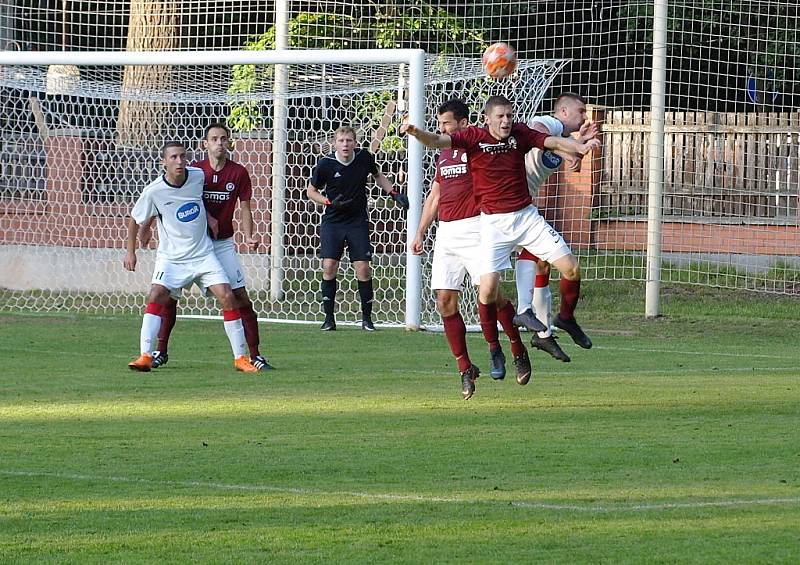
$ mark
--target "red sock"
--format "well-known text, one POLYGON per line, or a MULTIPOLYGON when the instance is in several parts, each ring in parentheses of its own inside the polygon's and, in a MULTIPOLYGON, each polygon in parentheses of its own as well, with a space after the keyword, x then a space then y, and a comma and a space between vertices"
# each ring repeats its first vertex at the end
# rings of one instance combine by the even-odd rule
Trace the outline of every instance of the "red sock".
POLYGON ((177 301, 171 298, 162 306, 161 313, 161 323, 158 335, 158 344, 157 349, 162 353, 167 353, 168 349, 168 342, 176 321, 177 301))
POLYGON ((252 307, 252 303, 248 303, 247 305, 239 309, 244 329, 245 335, 251 358, 260 355, 259 348, 260 343, 257 316, 252 307))
POLYGON ((491 351, 493 351, 500 347, 499 340, 499 333, 497 327, 497 311, 496 304, 485 304, 478 302, 479 315, 481 328, 485 339, 488 344, 491 351))
POLYGON ((580 280, 572 281, 566 279, 562 277, 560 280, 560 295, 561 297, 560 312, 559 316, 564 320, 570 320, 574 318, 574 314, 580 294, 580 280))
POLYGON ((457 361, 459 372, 463 372, 469 368, 471 364, 467 349, 466 338, 466 327, 460 312, 443 318, 444 330, 451 350, 457 361))
POLYGON ((544 288, 549 286, 549 275, 541 274, 536 274, 535 279, 535 283, 534 288, 544 288))
POLYGON ((497 318, 510 341, 512 353, 514 357, 518 357, 525 352, 525 348, 522 342, 518 328, 513 323, 513 318, 515 314, 515 309, 510 301, 506 301, 505 305, 501 308, 497 309, 497 318))

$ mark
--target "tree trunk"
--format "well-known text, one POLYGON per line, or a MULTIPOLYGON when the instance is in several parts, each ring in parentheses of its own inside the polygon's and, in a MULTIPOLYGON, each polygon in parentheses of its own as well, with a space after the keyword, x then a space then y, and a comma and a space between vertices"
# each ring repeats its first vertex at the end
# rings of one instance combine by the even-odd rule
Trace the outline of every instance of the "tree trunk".
MULTIPOLYGON (((117 127, 117 143, 124 146, 140 148, 161 145, 162 127, 168 112, 168 104, 161 100, 148 99, 148 93, 152 93, 154 89, 167 89, 172 81, 172 67, 163 65, 150 66, 125 66, 117 127)), ((179 35, 179 18, 175 6, 179 4, 165 0, 133 0, 131 4, 128 35, 126 49, 130 51, 158 51, 173 50, 178 47, 179 35)), ((158 60, 159 56, 154 54, 153 60, 158 60)))

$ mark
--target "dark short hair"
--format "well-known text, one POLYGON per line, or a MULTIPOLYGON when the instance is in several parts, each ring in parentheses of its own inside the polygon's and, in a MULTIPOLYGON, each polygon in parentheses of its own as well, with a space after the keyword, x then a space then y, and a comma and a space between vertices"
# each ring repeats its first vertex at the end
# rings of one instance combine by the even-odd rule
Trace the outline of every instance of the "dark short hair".
POLYGON ((513 106, 512 102, 504 96, 498 95, 489 98, 486 102, 484 110, 484 114, 489 114, 495 107, 502 106, 513 106))
POLYGON ((163 144, 160 150, 160 155, 162 158, 165 157, 166 151, 170 148, 176 147, 180 148, 185 149, 184 143, 177 141, 172 141, 168 141, 163 144))
POLYGON ((454 118, 459 121, 463 119, 469 119, 470 115, 470 111, 466 104, 460 99, 454 98, 440 105, 437 111, 437 115, 442 115, 448 112, 452 113, 454 118))
POLYGON ((554 108, 558 108, 565 100, 572 100, 576 101, 585 105, 587 104, 586 100, 578 94, 570 92, 564 92, 558 96, 554 103, 554 108))
POLYGON ((226 124, 222 122, 214 122, 209 125, 205 128, 204 133, 203 139, 208 139, 209 132, 213 129, 223 129, 229 138, 231 134, 230 130, 226 124))

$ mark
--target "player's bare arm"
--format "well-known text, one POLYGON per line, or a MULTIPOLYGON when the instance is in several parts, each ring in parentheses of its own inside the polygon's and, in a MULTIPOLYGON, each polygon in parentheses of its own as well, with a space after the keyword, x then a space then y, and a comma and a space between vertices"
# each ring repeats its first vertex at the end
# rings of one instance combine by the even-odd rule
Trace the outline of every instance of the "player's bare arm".
POLYGON ((314 185, 309 184, 306 191, 308 198, 319 205, 326 207, 330 206, 334 209, 339 209, 347 206, 353 201, 350 199, 343 199, 342 195, 335 197, 333 201, 332 201, 321 193, 314 185))
MULTIPOLYGON (((551 150, 564 159, 566 169, 573 172, 579 172, 581 167, 582 160, 571 153, 560 150, 551 150)), ((540 122, 535 122, 531 128, 535 131, 549 135, 554 135, 545 124, 540 122)))
POLYGON ((145 249, 149 244, 152 238, 152 226, 155 220, 155 217, 152 217, 141 225, 138 229, 138 235, 140 246, 145 249))
POLYGON ((308 198, 317 204, 322 206, 326 206, 330 204, 330 200, 321 193, 316 187, 311 184, 309 184, 306 190, 306 194, 308 198))
POLYGON ((127 222, 128 232, 127 230, 126 245, 126 253, 123 262, 124 268, 129 271, 135 271, 137 261, 136 252, 136 247, 137 237, 139 233, 139 226, 133 218, 129 216, 127 222))
POLYGON ((407 196, 401 193, 396 189, 394 187, 387 177, 379 170, 373 177, 376 183, 381 189, 385 193, 391 197, 396 203, 405 209, 409 209, 409 201, 407 196))
POLYGON ((377 173, 373 175, 375 182, 381 189, 385 194, 390 194, 396 191, 390 180, 379 170, 377 173))
POLYGON ((254 224, 250 200, 241 200, 239 205, 240 213, 241 226, 245 241, 251 251, 257 251, 261 244, 261 237, 254 233, 254 224))
POLYGON ((210 213, 206 211, 207 222, 208 228, 211 234, 213 239, 217 239, 219 231, 219 223, 217 219, 210 213))
POLYGON ((404 118, 403 122, 399 129, 399 133, 409 135, 414 137, 427 147, 443 149, 451 147, 451 137, 446 134, 436 134, 417 127, 407 122, 407 118, 404 118))
POLYGON ((594 139, 584 142, 580 142, 570 139, 553 136, 548 136, 544 142, 544 148, 552 150, 560 151, 575 158, 579 158, 595 148, 600 146, 599 140, 594 139))
POLYGON ((421 255, 424 250, 424 241, 428 230, 430 226, 437 217, 440 194, 440 187, 439 183, 434 181, 424 203, 421 218, 415 238, 411 246, 412 253, 416 255, 421 255))
POLYGON ((555 153, 563 158, 564 160, 566 170, 573 172, 578 172, 581 170, 582 160, 581 158, 577 157, 573 154, 564 152, 556 149, 555 153))

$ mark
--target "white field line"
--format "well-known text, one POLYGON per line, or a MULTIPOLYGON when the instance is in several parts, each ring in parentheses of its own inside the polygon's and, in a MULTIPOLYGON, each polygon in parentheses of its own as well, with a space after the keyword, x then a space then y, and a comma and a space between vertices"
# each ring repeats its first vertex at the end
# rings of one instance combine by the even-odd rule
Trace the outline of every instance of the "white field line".
MULTIPOLYGON (((260 485, 233 484, 199 481, 160 481, 140 478, 113 476, 100 476, 64 473, 0 470, 0 475, 33 478, 37 477, 76 481, 142 484, 165 487, 202 488, 214 490, 266 492, 315 496, 345 497, 373 500, 391 500, 429 503, 486 504, 509 504, 502 500, 479 500, 460 497, 443 497, 381 493, 323 491, 315 489, 309 489, 260 485)), ((604 513, 618 513, 683 509, 692 509, 800 504, 800 497, 780 498, 728 499, 705 501, 652 503, 648 504, 624 504, 598 505, 560 504, 540 502, 511 501, 510 506, 518 508, 527 508, 560 511, 581 512, 597 514, 604 513)))

